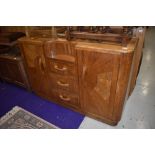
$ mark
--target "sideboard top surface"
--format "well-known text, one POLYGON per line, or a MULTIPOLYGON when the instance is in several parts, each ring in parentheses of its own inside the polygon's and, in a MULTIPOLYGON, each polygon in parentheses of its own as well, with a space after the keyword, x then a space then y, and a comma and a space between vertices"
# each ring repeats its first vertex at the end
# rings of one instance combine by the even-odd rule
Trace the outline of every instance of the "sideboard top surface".
POLYGON ((127 45, 126 47, 125 47, 120 44, 108 42, 100 42, 94 41, 94 42, 86 40, 80 40, 76 39, 76 40, 69 41, 65 39, 59 38, 55 39, 45 38, 38 38, 22 37, 24 38, 20 38, 19 41, 26 42, 28 43, 33 42, 33 44, 41 44, 51 42, 66 42, 75 44, 75 48, 81 50, 79 49, 90 50, 95 49, 95 51, 103 53, 106 52, 111 52, 116 54, 125 53, 132 53, 135 49, 136 45, 138 41, 138 39, 133 37, 127 45))

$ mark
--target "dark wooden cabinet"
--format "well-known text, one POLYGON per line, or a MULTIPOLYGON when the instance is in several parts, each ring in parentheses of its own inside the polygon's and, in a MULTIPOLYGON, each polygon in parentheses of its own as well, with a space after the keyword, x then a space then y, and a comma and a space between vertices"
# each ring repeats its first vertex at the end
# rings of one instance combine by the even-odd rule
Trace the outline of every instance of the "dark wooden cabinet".
POLYGON ((132 63, 133 57, 137 44, 137 38, 132 38, 126 47, 124 47, 120 44, 110 43, 112 44, 104 43, 99 43, 84 41, 76 40, 72 41, 68 41, 64 39, 58 39, 54 40, 48 39, 39 39, 23 38, 19 40, 26 65, 27 70, 29 77, 32 90, 41 96, 64 106, 72 109, 112 125, 116 125, 121 117, 123 106, 126 99, 128 90, 130 85, 132 63))
POLYGON ((4 53, 6 54, 1 54, 0 57, 0 78, 9 82, 11 82, 26 88, 29 89, 29 84, 26 73, 24 67, 22 59, 20 56, 15 56, 12 54, 4 53))

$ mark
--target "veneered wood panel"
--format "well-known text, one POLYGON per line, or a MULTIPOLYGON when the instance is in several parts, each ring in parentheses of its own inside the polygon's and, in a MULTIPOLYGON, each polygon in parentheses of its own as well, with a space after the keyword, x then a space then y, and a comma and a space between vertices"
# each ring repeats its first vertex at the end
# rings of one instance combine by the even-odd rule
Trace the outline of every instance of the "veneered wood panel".
POLYGON ((128 95, 127 91, 128 91, 130 84, 130 76, 132 73, 131 68, 133 56, 133 52, 131 53, 125 54, 121 54, 120 62, 120 66, 119 71, 117 84, 116 93, 115 91, 116 95, 115 102, 114 102, 113 119, 116 123, 117 122, 120 120, 122 113, 124 105, 127 99, 128 95))
POLYGON ((112 115, 113 107, 115 99, 115 95, 117 80, 119 65, 120 55, 118 54, 115 55, 95 52, 95 48, 94 51, 77 51, 78 53, 79 74, 80 87, 81 93, 80 92, 81 100, 80 98, 81 105, 86 113, 90 114, 95 115, 101 119, 105 117, 106 118, 111 119, 112 115))
POLYGON ((43 44, 42 42, 37 44, 32 42, 21 42, 21 46, 22 50, 26 65, 27 70, 29 77, 30 83, 33 91, 40 93, 47 94, 49 93, 49 86, 48 79, 46 73, 46 67, 44 55, 43 48, 43 44))

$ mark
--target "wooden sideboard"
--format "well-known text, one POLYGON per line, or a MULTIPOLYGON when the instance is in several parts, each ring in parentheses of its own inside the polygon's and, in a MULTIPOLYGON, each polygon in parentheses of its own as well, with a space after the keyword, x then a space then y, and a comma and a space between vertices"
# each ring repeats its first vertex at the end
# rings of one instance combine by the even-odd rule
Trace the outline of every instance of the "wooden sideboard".
POLYGON ((128 95, 127 91, 130 86, 133 57, 137 47, 138 39, 136 38, 132 38, 125 48, 121 44, 109 43, 98 43, 94 41, 85 41, 77 40, 68 41, 65 39, 56 39, 30 38, 26 37, 19 39, 20 46, 22 53, 25 62, 29 80, 33 91, 37 94, 49 100, 67 107, 91 117, 112 125, 116 125, 119 121, 121 117, 122 112, 124 103, 128 95))

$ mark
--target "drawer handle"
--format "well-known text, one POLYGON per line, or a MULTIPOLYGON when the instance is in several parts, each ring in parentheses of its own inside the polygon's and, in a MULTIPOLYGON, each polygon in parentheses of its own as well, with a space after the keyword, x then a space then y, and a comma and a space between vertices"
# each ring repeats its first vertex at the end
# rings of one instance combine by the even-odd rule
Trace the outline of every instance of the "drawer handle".
POLYGON ((60 95, 59 94, 60 99, 64 100, 65 101, 70 101, 70 98, 66 96, 60 95))
POLYGON ((60 81, 57 81, 57 84, 60 86, 68 87, 70 85, 68 83, 64 83, 60 81))
POLYGON ((67 67, 63 66, 64 67, 60 68, 56 65, 54 65, 54 68, 57 70, 62 71, 66 71, 67 69, 67 67))

